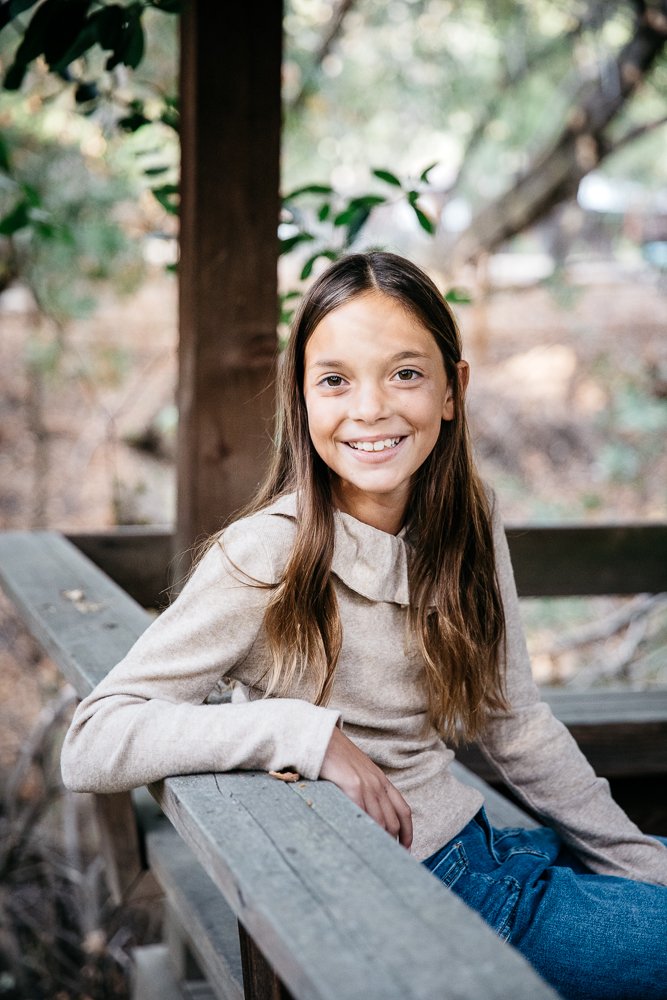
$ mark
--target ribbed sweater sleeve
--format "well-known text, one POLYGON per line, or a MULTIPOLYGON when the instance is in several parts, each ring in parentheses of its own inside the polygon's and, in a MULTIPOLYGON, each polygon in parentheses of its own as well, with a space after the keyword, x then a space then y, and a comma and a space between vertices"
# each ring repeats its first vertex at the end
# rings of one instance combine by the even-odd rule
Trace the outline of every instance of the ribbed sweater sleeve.
MULTIPOLYGON (((289 530, 284 519, 261 515, 233 525, 224 532, 224 547, 217 542, 207 552, 178 598, 143 634, 127 655, 78 706, 63 745, 61 764, 64 784, 75 791, 118 792, 176 774, 243 769, 277 770, 291 767, 306 778, 317 778, 334 726, 340 721, 340 713, 299 699, 264 699, 234 704, 202 704, 222 677, 232 678, 258 637, 270 590, 252 585, 251 578, 269 583, 277 578, 271 546, 265 545, 262 534, 289 530)), ((284 553, 288 539, 282 538, 277 548, 284 553)))
POLYGON ((479 742, 480 748, 521 800, 558 833, 590 869, 596 872, 667 885, 667 849, 656 840, 643 834, 611 797, 607 781, 597 776, 565 726, 558 721, 541 698, 533 680, 520 617, 518 600, 508 548, 499 512, 495 503, 493 521, 497 571, 506 619, 506 681, 510 709, 491 718, 479 742))

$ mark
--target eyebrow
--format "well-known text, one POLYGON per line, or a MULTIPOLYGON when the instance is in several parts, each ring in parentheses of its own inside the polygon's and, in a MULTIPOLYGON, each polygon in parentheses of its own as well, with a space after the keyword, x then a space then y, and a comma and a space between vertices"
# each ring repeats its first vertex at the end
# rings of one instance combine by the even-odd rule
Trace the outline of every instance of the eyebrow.
MULTIPOLYGON (((412 351, 402 351, 394 355, 388 360, 390 365, 407 360, 430 360, 428 355, 420 352, 412 351)), ((329 369, 343 368, 347 365, 343 360, 337 359, 322 359, 312 363, 309 368, 329 369)))

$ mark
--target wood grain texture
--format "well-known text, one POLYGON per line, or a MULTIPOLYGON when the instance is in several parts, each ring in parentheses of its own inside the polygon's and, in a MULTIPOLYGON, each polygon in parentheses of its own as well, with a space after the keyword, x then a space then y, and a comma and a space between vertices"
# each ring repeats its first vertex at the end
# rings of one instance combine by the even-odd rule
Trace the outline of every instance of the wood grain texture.
POLYGON ((445 994, 441 954, 444 940, 448 949, 446 987, 455 997, 537 997, 553 995, 512 950, 502 947, 486 926, 359 810, 336 789, 324 782, 312 783, 311 805, 298 793, 306 790, 275 781, 261 773, 170 778, 153 789, 160 803, 294 996, 307 998, 378 997, 430 998, 445 994), (347 813, 346 825, 332 819, 332 811, 347 813), (329 796, 328 814, 317 805, 329 796))
POLYGON ((96 819, 100 836, 100 848, 105 864, 105 877, 113 900, 117 905, 130 902, 131 895, 145 871, 140 840, 131 793, 124 792, 115 794, 97 795, 93 797, 96 819))
POLYGON ((246 931, 240 922, 238 926, 242 961, 245 996, 246 1000, 293 1000, 292 996, 270 965, 253 939, 246 931))
POLYGON ((273 382, 277 345, 277 229, 279 216, 280 92, 282 35, 282 4, 277 0, 261 6, 261 17, 255 4, 184 3, 181 21, 181 183, 179 293, 179 428, 177 552, 187 551, 196 540, 215 531, 255 493, 268 457, 274 417, 273 382))

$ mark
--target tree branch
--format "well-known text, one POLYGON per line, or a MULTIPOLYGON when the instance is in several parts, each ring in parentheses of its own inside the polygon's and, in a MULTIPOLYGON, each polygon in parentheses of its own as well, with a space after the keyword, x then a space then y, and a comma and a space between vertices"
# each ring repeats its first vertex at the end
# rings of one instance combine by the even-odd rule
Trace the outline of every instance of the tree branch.
POLYGON ((604 130, 618 114, 643 80, 664 48, 667 37, 667 0, 661 0, 660 7, 643 10, 636 20, 633 35, 596 79, 582 82, 570 108, 565 124, 548 149, 539 154, 512 188, 480 211, 467 229, 456 238, 448 252, 455 263, 463 263, 493 249, 541 219, 556 205, 575 194, 582 178, 600 163, 611 150, 605 145, 604 130))
POLYGON ((304 77, 300 88, 294 98, 288 102, 288 106, 291 111, 300 110, 308 96, 315 90, 315 81, 324 60, 331 50, 333 44, 342 31, 346 17, 354 5, 355 0, 339 0, 327 25, 318 47, 313 57, 311 65, 304 77))

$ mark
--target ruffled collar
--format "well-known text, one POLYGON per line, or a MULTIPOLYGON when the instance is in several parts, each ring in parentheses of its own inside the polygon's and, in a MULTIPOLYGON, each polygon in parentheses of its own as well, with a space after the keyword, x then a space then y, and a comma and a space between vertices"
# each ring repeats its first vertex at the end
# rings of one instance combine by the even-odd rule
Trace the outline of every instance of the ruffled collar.
MULTIPOLYGON (((407 606, 409 602, 407 546, 404 530, 396 536, 377 529, 358 520, 349 514, 335 510, 335 542, 332 571, 345 586, 368 599, 407 606)), ((264 513, 286 516, 296 521, 297 514, 295 493, 281 497, 265 509, 264 513)))

